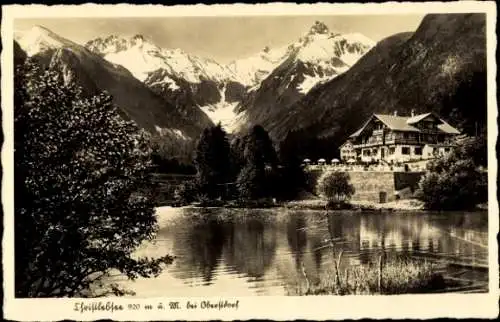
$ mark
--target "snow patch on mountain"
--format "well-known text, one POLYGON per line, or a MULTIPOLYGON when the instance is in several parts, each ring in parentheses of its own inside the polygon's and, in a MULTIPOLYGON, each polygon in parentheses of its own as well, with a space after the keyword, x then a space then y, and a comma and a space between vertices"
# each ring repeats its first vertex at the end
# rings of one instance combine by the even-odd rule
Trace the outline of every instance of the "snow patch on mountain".
POLYGON ((149 84, 147 85, 151 88, 154 86, 159 85, 163 87, 164 86, 166 86, 169 90, 174 91, 175 91, 181 88, 177 85, 176 81, 165 75, 161 81, 156 81, 149 84))
POLYGON ((223 128, 230 134, 234 129, 234 122, 237 117, 235 110, 239 102, 226 102, 226 89, 225 85, 224 88, 220 90, 220 94, 221 100, 215 104, 211 104, 204 106, 200 106, 200 109, 211 119, 214 124, 220 123, 223 128))
POLYGON ((316 76, 305 75, 305 78, 303 82, 298 85, 297 86, 297 90, 298 88, 299 92, 305 95, 306 94, 315 86, 318 84, 324 83, 336 77, 338 75, 326 76, 322 76, 314 75, 316 76))
POLYGON ((158 133, 163 136, 169 135, 173 135, 181 139, 185 140, 189 140, 189 137, 184 134, 181 130, 173 128, 164 128, 157 125, 155 125, 155 128, 158 133))
POLYGON ((218 103, 200 107, 203 112, 216 124, 221 123, 221 125, 227 132, 231 133, 233 129, 232 123, 233 123, 237 116, 237 113, 235 113, 235 109, 238 104, 237 102, 230 103, 225 102, 223 103, 218 103))
POLYGON ((288 46, 272 49, 266 47, 260 52, 256 54, 245 58, 233 61, 228 65, 228 69, 232 71, 232 73, 236 75, 239 82, 250 87, 254 87, 260 83, 264 79, 280 64, 288 57, 288 46))

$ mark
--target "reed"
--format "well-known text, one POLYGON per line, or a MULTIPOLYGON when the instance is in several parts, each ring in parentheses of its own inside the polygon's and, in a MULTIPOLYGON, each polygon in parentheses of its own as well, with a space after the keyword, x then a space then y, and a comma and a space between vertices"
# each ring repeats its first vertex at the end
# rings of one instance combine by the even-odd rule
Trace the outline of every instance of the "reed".
MULTIPOLYGON (((445 288, 445 282, 442 274, 437 272, 435 266, 431 263, 424 260, 417 260, 405 258, 396 258, 386 259, 383 254, 373 263, 363 265, 349 266, 342 271, 340 268, 340 263, 342 256, 341 252, 338 258, 332 266, 332 270, 324 271, 316 283, 312 283, 308 280, 305 289, 297 289, 298 295, 374 295, 379 294, 383 295, 413 293, 423 293, 435 291, 445 288)), ((303 276, 307 276, 304 271, 303 276)))

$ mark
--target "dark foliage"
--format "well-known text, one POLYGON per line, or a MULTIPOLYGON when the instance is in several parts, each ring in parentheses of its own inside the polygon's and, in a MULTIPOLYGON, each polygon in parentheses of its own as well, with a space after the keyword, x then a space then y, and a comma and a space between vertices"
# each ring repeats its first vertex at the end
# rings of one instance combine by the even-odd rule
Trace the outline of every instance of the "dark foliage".
POLYGON ((196 181, 189 181, 187 182, 182 184, 178 186, 176 190, 175 189, 174 197, 176 201, 182 204, 189 204, 193 202, 198 201, 199 197, 199 188, 196 181))
POLYGON ((484 165, 486 161, 484 155, 485 143, 481 137, 476 139, 470 139, 463 142, 449 155, 436 160, 429 164, 427 173, 421 179, 417 193, 417 197, 424 201, 426 209, 439 210, 450 210, 473 209, 476 205, 487 201, 487 177, 486 173, 479 171, 478 167, 484 165))
POLYGON ((203 132, 200 138, 196 149, 195 164, 197 172, 197 183, 200 189, 200 193, 205 194, 208 198, 213 199, 221 197, 224 193, 225 185, 230 181, 232 168, 230 158, 231 158, 230 147, 226 133, 219 123, 217 126, 206 128, 203 132))
POLYGON ((318 179, 317 189, 318 193, 331 203, 343 203, 349 200, 355 192, 354 186, 350 182, 350 178, 348 172, 330 171, 325 171, 318 179))
POLYGON ((82 98, 73 84, 65 84, 60 74, 48 71, 40 72, 30 62, 17 66, 15 78, 15 137, 15 293, 17 297, 98 296, 108 294, 122 295, 126 292, 115 285, 99 285, 109 274, 118 272, 132 279, 157 275, 162 270, 161 263, 170 263, 171 257, 167 256, 157 259, 135 258, 131 255, 141 243, 154 238, 157 228, 148 176, 151 164, 150 159, 151 151, 147 134, 139 130, 134 123, 122 120, 109 95, 102 94, 89 98, 82 98), (92 292, 94 286, 99 286, 92 292))
POLYGON ((245 163, 238 176, 236 185, 239 192, 240 198, 248 200, 271 197, 273 193, 273 185, 272 180, 276 172, 278 160, 277 155, 272 142, 268 134, 261 125, 255 125, 252 129, 243 139, 243 154, 245 163))

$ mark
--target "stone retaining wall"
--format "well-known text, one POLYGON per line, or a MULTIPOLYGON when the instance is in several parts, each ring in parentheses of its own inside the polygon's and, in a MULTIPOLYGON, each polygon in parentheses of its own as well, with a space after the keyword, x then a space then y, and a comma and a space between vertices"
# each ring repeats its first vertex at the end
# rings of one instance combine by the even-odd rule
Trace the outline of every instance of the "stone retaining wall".
MULTIPOLYGON (((393 201, 396 199, 395 192, 409 187, 412 193, 417 189, 419 180, 424 173, 422 172, 392 172, 370 171, 348 171, 351 183, 355 189, 355 193, 352 197, 352 201, 368 201, 378 203, 383 199, 387 202, 393 201), (380 196, 385 193, 385 198, 380 196)), ((314 191, 319 177, 324 170, 319 169, 315 169, 310 171, 309 172, 309 187, 314 191)))

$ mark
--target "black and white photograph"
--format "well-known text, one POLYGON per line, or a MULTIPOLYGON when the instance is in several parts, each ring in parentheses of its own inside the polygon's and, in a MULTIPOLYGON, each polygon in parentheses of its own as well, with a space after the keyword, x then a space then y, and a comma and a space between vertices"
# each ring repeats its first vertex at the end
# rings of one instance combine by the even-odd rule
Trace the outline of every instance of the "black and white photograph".
MULTIPOLYGON (((162 14, 160 5, 156 15, 141 15, 140 6, 130 6, 127 16, 107 5, 96 5, 109 14, 79 15, 77 5, 73 15, 51 15, 49 8, 25 16, 13 7, 8 33, 2 20, 2 46, 11 48, 11 55, 2 54, 2 110, 5 140, 2 151, 4 222, 12 251, 3 253, 11 258, 11 288, 3 291, 13 299, 115 299, 116 310, 132 310, 131 304, 117 304, 122 299, 182 298, 187 300, 152 302, 150 310, 213 310, 236 310, 252 299, 297 299, 392 298, 388 295, 498 295, 498 270, 495 236, 498 229, 498 203, 496 199, 496 106, 493 68, 496 39, 488 24, 495 16, 483 9, 442 11, 420 6, 416 11, 351 10, 300 11, 246 14, 162 14)), ((90 310, 91 304, 72 305, 65 311, 90 310)), ((494 2, 483 7, 495 10, 494 2)))

